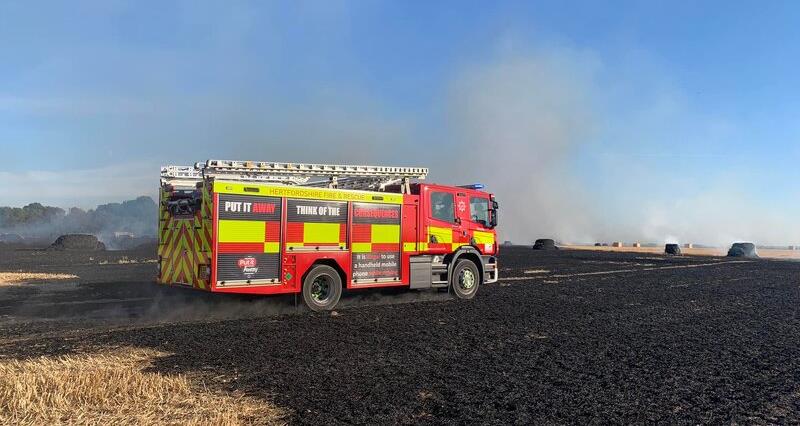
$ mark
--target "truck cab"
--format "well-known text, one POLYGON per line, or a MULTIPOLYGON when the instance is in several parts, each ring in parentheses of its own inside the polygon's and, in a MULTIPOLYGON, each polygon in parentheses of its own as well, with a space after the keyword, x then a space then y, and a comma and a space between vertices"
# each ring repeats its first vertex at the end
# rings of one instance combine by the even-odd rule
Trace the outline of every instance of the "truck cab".
POLYGON ((470 246, 476 249, 483 255, 493 255, 497 253, 497 247, 494 228, 497 224, 497 204, 492 195, 478 189, 474 186, 455 187, 431 184, 420 184, 419 189, 422 202, 422 212, 421 223, 426 232, 421 241, 426 241, 430 252, 450 253, 464 246, 470 246))

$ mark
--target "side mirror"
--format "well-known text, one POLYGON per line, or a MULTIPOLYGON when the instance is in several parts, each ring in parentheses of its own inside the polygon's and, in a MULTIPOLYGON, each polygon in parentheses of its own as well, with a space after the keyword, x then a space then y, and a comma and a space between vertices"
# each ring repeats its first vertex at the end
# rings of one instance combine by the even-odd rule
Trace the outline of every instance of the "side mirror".
POLYGON ((492 207, 490 210, 490 221, 489 226, 493 228, 497 226, 498 222, 498 210, 499 206, 497 202, 493 200, 492 201, 492 207))

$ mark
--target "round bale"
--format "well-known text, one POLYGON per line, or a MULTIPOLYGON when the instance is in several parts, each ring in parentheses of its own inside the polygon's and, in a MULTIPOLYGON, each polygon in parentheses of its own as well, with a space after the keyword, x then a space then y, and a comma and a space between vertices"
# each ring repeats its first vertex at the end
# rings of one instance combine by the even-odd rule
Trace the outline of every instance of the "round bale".
POLYGON ((558 250, 558 248, 555 244, 554 239, 537 239, 533 246, 533 250, 558 250))
POLYGON ((737 242, 732 245, 728 252, 727 257, 740 257, 757 258, 758 256, 755 245, 753 243, 745 242, 737 242))
POLYGON ((89 234, 67 234, 59 236, 53 244, 48 248, 52 250, 75 250, 96 251, 105 250, 105 245, 98 240, 96 236, 89 234))
POLYGON ((679 244, 670 243, 665 245, 665 254, 672 255, 681 255, 681 251, 680 246, 679 244))

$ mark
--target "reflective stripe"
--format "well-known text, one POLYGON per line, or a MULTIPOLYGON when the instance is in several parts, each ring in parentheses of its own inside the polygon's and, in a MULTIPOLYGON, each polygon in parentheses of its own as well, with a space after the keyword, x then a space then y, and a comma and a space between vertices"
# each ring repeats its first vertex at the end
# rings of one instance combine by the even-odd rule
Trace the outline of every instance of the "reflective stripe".
POLYGON ((372 244, 370 243, 352 243, 352 251, 355 253, 364 253, 371 252, 372 250, 372 244))
POLYGON ((403 245, 403 251, 406 252, 412 252, 417 250, 417 244, 414 242, 404 242, 403 245))
POLYGON ((307 222, 304 223, 303 236, 303 241, 309 243, 330 243, 334 244, 340 242, 340 223, 315 223, 307 222))
POLYGON ((378 224, 371 224, 371 243, 399 243, 400 239, 400 225, 378 224))
POLYGON ((279 253, 280 249, 280 243, 278 242, 265 242, 264 245, 264 253, 279 253))
POLYGON ((494 244, 495 241, 494 234, 490 232, 478 231, 473 231, 473 237, 476 244, 494 244))
POLYGON ((264 222, 240 220, 219 220, 218 225, 218 241, 223 243, 228 242, 260 243, 265 241, 265 227, 264 222))
POLYGON ((428 229, 428 242, 430 242, 430 237, 435 235, 438 243, 452 243, 453 240, 452 235, 453 232, 451 228, 445 228, 429 226, 428 229))
POLYGON ((318 188, 264 185, 252 182, 245 183, 229 182, 222 180, 214 181, 213 189, 215 193, 254 195, 253 188, 257 188, 257 194, 262 196, 295 198, 336 201, 357 201, 386 204, 403 204, 403 195, 394 193, 318 188))
POLYGON ((461 243, 452 243, 451 245, 451 249, 452 251, 456 251, 459 248, 465 244, 461 243))

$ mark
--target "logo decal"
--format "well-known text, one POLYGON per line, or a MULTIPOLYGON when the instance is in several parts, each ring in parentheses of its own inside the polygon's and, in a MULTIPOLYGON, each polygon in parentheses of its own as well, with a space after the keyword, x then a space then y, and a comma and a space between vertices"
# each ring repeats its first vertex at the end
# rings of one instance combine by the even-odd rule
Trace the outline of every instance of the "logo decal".
POLYGON ((250 278, 258 272, 257 260, 251 256, 238 259, 237 266, 241 269, 244 276, 250 278))
POLYGON ((466 205, 464 201, 463 200, 458 202, 458 208, 459 212, 464 212, 466 209, 466 205))

